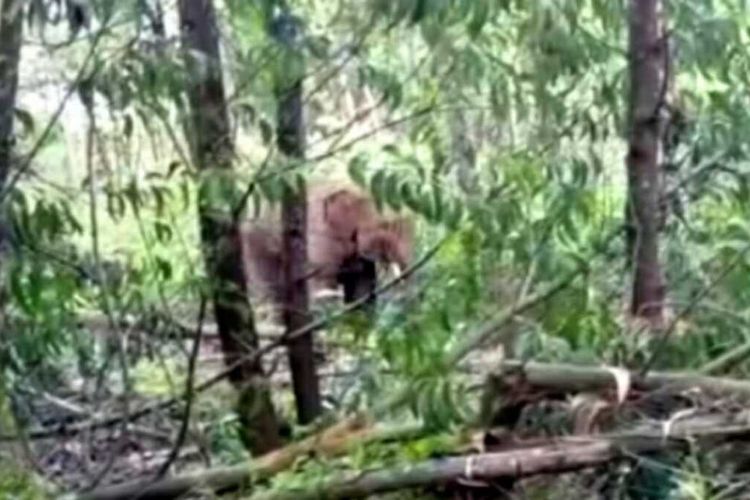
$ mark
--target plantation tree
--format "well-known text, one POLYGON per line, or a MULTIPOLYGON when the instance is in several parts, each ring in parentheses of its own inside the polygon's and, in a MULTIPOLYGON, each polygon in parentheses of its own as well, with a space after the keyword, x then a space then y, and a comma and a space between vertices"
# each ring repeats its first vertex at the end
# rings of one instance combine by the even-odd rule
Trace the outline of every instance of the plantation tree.
POLYGON ((629 16, 629 48, 630 82, 629 121, 630 128, 627 161, 629 196, 627 206, 627 217, 632 235, 628 246, 633 258, 633 283, 631 311, 636 317, 644 318, 654 326, 662 324, 665 286, 659 254, 660 204, 662 193, 662 141, 667 94, 668 40, 663 28, 661 0, 631 0, 629 16))
MULTIPOLYGON (((14 141, 13 126, 18 80, 18 73, 22 40, 22 2, 18 0, 0 0, 0 193, 4 193, 7 186, 8 179, 12 166, 12 156, 14 141)), ((0 274, 3 278, 7 268, 9 230, 4 201, 0 198, 0 274)), ((6 406, 5 387, 0 386, 0 428, 9 429, 7 418, 8 414, 6 406)), ((4 319, 7 302, 4 282, 4 278, 0 286, 0 319, 4 319)), ((4 380, 4 376, 0 372, 0 380, 4 380)))
POLYGON ((180 0, 179 5, 180 26, 184 32, 184 57, 190 76, 187 89, 191 115, 189 134, 193 161, 202 176, 199 203, 200 234, 208 277, 212 283, 214 311, 226 364, 234 367, 229 378, 240 392, 238 411, 242 422, 244 436, 252 451, 259 453, 271 450, 279 445, 278 427, 269 391, 265 383, 261 360, 253 357, 259 345, 252 310, 249 304, 242 264, 238 223, 232 215, 233 200, 231 185, 227 186, 227 174, 232 165, 233 148, 222 80, 218 33, 213 6, 211 0, 180 0))
MULTIPOLYGON (((291 14, 284 12, 276 17, 271 25, 271 33, 281 46, 277 76, 276 92, 278 100, 277 121, 277 145, 292 167, 300 168, 294 164, 303 162, 305 153, 305 130, 303 109, 302 80, 303 67, 299 43, 300 27, 291 14)), ((285 189, 282 201, 282 239, 284 292, 283 319, 287 334, 291 334, 307 325, 311 320, 309 302, 307 244, 307 211, 306 188, 303 181, 293 189, 285 189)), ((290 339, 287 346, 298 419, 301 424, 309 423, 321 413, 320 389, 315 365, 312 332, 290 339)))
POLYGON ((18 84, 18 73, 22 40, 23 1, 19 0, 1 0, 0 5, 0 193, 5 190, 8 176, 12 166, 12 154, 14 141, 13 122, 16 105, 16 95, 18 84))
MULTIPOLYGON (((13 125, 16 106, 16 97, 22 39, 23 1, 19 0, 0 0, 0 196, 5 196, 9 175, 13 165, 14 136, 13 125)), ((4 200, 0 197, 0 272, 5 273, 7 268, 9 228, 4 200)), ((6 300, 4 286, 0 284, 0 305, 3 309, 2 315, 5 311, 6 300)))
MULTIPOLYGON (((260 215, 265 203, 283 205, 287 260, 287 332, 306 322, 308 293, 299 279, 304 260, 304 190, 285 199, 279 186, 298 186, 297 177, 314 178, 317 168, 350 177, 389 209, 409 211, 421 227, 417 256, 445 241, 411 276, 410 286, 385 295, 371 328, 349 337, 346 323, 327 323, 357 367, 340 373, 324 388, 345 409, 373 410, 375 419, 401 416, 404 405, 432 430, 446 430, 473 421, 476 398, 471 377, 455 367, 478 352, 502 342, 507 354, 532 359, 637 365, 645 357, 658 360, 658 368, 696 368, 746 337, 744 319, 750 310, 747 282, 750 206, 747 135, 750 130, 747 35, 748 11, 740 2, 669 1, 670 38, 679 50, 677 80, 690 128, 671 154, 661 113, 665 103, 666 39, 659 24, 657 3, 598 0, 529 2, 488 0, 436 1, 291 0, 284 3, 306 21, 302 48, 285 49, 268 35, 271 1, 226 0, 216 5, 224 35, 220 63, 212 18, 203 0, 181 4, 191 51, 185 58, 195 79, 191 84, 193 160, 206 177, 200 184, 200 219, 207 269, 214 283, 236 286, 213 291, 228 362, 254 353, 253 317, 246 304, 233 242, 237 231, 224 209, 235 195, 223 182, 236 174, 254 180, 251 200, 260 215), (638 338, 627 336, 618 298, 626 280, 626 255, 633 253, 633 314, 660 323, 665 280, 690 332, 668 347, 670 355, 654 356, 638 338), (657 201, 673 175, 673 192, 686 192, 690 217, 657 220, 657 201), (620 234, 625 213, 633 229, 632 248, 625 250, 620 234), (678 168, 660 185, 661 163, 674 163, 678 168), (628 67, 628 13, 632 13, 632 48, 628 67), (229 76, 225 96, 218 70, 221 63, 229 76), (232 141, 227 136, 227 114, 232 117, 232 141), (694 308, 695 298, 711 300, 694 308)), ((133 223, 142 214, 147 222, 133 260, 147 272, 165 260, 176 271, 129 283, 135 306, 123 300, 123 313, 169 309, 150 285, 167 285, 186 310, 195 310, 194 269, 176 252, 174 241, 160 241, 155 264, 149 236, 181 228, 158 205, 168 186, 184 191, 180 222, 191 218, 193 171, 172 177, 174 156, 184 157, 176 128, 184 96, 179 52, 173 61, 171 15, 163 32, 155 10, 149 16, 161 51, 123 41, 134 34, 127 9, 120 11, 94 54, 98 92, 109 96, 116 120, 110 134, 140 152, 153 139, 155 156, 142 163, 119 154, 100 174, 114 173, 110 193, 133 203, 113 203, 112 217, 133 223), (170 160, 170 176, 159 175, 170 160), (174 140, 174 152, 162 146, 174 140)), ((68 343, 59 319, 78 314, 80 298, 90 301, 99 292, 64 284, 64 266, 48 264, 26 251, 10 304, 18 312, 17 341, 68 343)), ((318 395, 309 337, 293 343, 289 351, 298 396, 318 395)), ((194 413, 211 433, 213 460, 222 461, 228 441, 223 411, 202 412, 194 413)), ((29 203, 19 220, 48 218, 48 191, 28 190, 29 203)), ((59 170, 59 153, 36 161, 24 188, 59 170)), ((262 376, 259 365, 247 362, 232 373, 239 389, 262 376)), ((249 391, 243 401, 258 400, 274 436, 273 413, 265 391, 249 391)), ((45 350, 33 356, 17 349, 30 366, 59 362, 45 350)), ((319 406, 297 397, 300 421, 311 419, 319 406)), ((304 478, 319 474, 317 461, 297 461, 304 478)), ((53 54, 82 56, 85 39, 53 54)), ((248 432, 266 429, 240 410, 248 432)), ((102 237, 120 243, 121 236, 101 223, 102 237)), ((216 408, 211 391, 195 403, 216 408)), ((86 5, 127 7, 135 3, 93 2, 86 5)), ((185 246, 191 257, 198 244, 191 233, 185 246)), ((109 126, 105 112, 96 123, 109 126)), ((361 292, 350 287, 347 301, 361 292)), ((108 155, 110 142, 98 142, 108 155)))

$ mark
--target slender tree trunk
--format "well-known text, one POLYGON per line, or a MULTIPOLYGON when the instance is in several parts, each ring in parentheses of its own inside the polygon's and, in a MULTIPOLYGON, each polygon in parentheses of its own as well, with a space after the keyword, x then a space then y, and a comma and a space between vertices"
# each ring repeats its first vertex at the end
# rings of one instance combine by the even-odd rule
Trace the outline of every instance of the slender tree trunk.
POLYGON ((14 112, 18 82, 18 74, 22 36, 22 22, 23 2, 19 0, 0 0, 0 188, 4 188, 11 166, 13 144, 14 140, 13 131, 14 112))
MULTIPOLYGON (((202 174, 203 183, 199 200, 200 231, 207 273, 212 282, 213 305, 226 365, 236 365, 229 378, 240 392, 238 409, 246 443, 253 453, 262 453, 280 446, 277 421, 260 360, 254 358, 259 344, 252 309, 248 301, 241 254, 239 224, 232 216, 233 199, 218 199, 206 196, 214 190, 206 189, 207 182, 220 182, 227 170, 231 169, 233 150, 222 79, 217 26, 211 0, 179 0, 179 11, 186 64, 192 76, 188 83, 188 95, 191 111, 190 133, 193 161, 202 174)), ((225 192, 232 193, 230 187, 225 192)))
MULTIPOLYGON (((0 0, 0 192, 4 192, 13 161, 12 154, 14 143, 13 122, 19 76, 20 54, 22 39, 23 2, 19 0, 0 0)), ((10 233, 4 207, 0 207, 0 277, 5 271, 5 261, 8 253, 10 233)), ((5 289, 0 285, 0 309, 4 310, 5 298, 5 289)))
POLYGON ((635 316, 645 319, 653 326, 660 326, 663 321, 663 306, 665 287, 659 256, 662 136, 666 96, 667 47, 662 22, 662 0, 630 0, 629 26, 630 88, 629 116, 630 122, 629 149, 626 162, 628 171, 629 195, 626 214, 629 225, 628 246, 633 265, 633 283, 631 311, 635 316))
MULTIPOLYGON (((22 0, 0 0, 0 192, 4 192, 12 165, 12 156, 14 141, 13 127, 16 98, 19 77, 20 53, 22 42, 22 0)), ((6 331, 5 324, 5 315, 7 299, 5 280, 10 244, 10 233, 5 206, 0 206, 0 341, 5 342, 6 331)), ((4 388, 5 382, 0 374, 0 427, 5 432, 14 432, 18 431, 9 400, 5 394, 4 388)), ((11 443, 2 451, 22 455, 24 446, 11 443)), ((7 363, 3 353, 0 357, 0 363, 7 363)))
MULTIPOLYGON (((297 191, 285 193, 282 204, 283 258, 283 278, 284 290, 283 319, 286 332, 290 333, 298 330, 310 323, 312 319, 309 306, 307 234, 307 199, 305 186, 300 186, 297 191)), ((312 332, 290 340, 287 347, 298 418, 301 424, 309 423, 320 415, 322 409, 318 377, 315 364, 312 332)), ((290 79, 280 75, 277 91, 278 106, 277 140, 280 151, 291 159, 300 161, 304 159, 305 149, 305 135, 302 96, 302 81, 294 77, 290 79)), ((275 19, 273 32, 277 40, 284 46, 284 50, 296 50, 294 46, 298 23, 285 13, 275 19)))

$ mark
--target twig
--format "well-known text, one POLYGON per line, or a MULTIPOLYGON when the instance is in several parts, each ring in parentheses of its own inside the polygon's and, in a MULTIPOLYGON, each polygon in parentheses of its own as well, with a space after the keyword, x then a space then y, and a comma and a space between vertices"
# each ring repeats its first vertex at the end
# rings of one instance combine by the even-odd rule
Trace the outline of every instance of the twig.
MULTIPOLYGON (((117 453, 111 453, 106 464, 95 476, 88 487, 95 488, 109 471, 114 464, 116 457, 123 448, 126 440, 130 398, 129 397, 129 375, 127 357, 123 343, 125 337, 115 317, 113 305, 108 287, 108 281, 103 269, 100 251, 98 226, 97 179, 93 161, 93 150, 96 140, 96 121, 93 106, 93 98, 84 99, 84 106, 88 115, 89 123, 86 141, 86 164, 88 180, 89 208, 89 220, 91 227, 91 242, 96 274, 99 281, 102 285, 101 290, 102 304, 109 323, 109 327, 116 339, 116 350, 121 371, 124 395, 122 399, 122 407, 123 415, 127 418, 123 420, 117 446, 117 453)), ((98 379, 100 383, 106 375, 102 372, 98 379)))
POLYGON ((162 465, 156 475, 157 480, 162 478, 168 471, 171 465, 177 458, 186 438, 195 394, 194 385, 195 372, 202 338, 202 332, 205 316, 207 299, 203 294, 200 304, 198 323, 191 353, 188 362, 188 370, 185 385, 185 391, 184 395, 185 405, 184 413, 181 420, 181 424, 176 441, 167 459, 162 465))

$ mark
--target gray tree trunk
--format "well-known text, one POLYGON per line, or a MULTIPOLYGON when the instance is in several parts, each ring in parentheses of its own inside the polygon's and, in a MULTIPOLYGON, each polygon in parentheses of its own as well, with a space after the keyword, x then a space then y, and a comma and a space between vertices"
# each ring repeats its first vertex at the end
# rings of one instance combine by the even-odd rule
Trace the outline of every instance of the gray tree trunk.
MULTIPOLYGON (((263 453, 278 447, 280 443, 277 420, 260 360, 254 355, 259 347, 252 308, 248 301, 240 243, 239 224, 232 215, 233 199, 216 199, 205 196, 208 190, 202 189, 199 198, 199 215, 200 231, 207 274, 212 283, 214 314, 218 326, 225 362, 229 366, 236 366, 229 378, 240 392, 238 410, 243 426, 243 438, 253 453, 263 453)), ((212 0, 180 0, 178 6, 183 39, 184 55, 187 67, 191 73, 187 89, 191 112, 189 135, 193 162, 203 174, 202 183, 216 181, 232 167, 233 147, 222 79, 217 25, 212 0)))
MULTIPOLYGON (((282 204, 283 292, 283 319, 286 333, 291 333, 300 330, 312 321, 309 305, 307 234, 307 203, 306 188, 302 185, 298 191, 285 193, 282 204)), ((289 340, 287 348, 298 419, 301 424, 307 424, 320 415, 322 409, 318 376, 316 370, 312 332, 289 340)), ((281 78, 277 89, 278 101, 277 140, 279 150, 290 159, 303 160, 305 152, 305 130, 302 97, 302 80, 294 78, 281 78)), ((296 50, 294 39, 298 29, 296 20, 285 13, 276 18, 274 34, 285 50, 296 50)))
MULTIPOLYGON (((19 0, 0 0, 0 193, 4 193, 13 164, 14 134, 13 125, 19 76, 20 54, 22 43, 23 2, 19 0)), ((5 260, 7 256, 10 243, 10 234, 5 207, 0 207, 0 281, 5 271, 5 260)), ((0 309, 4 310, 6 299, 5 288, 0 284, 0 309)))
POLYGON ((14 114, 18 81, 18 73, 22 40, 22 22, 23 2, 19 0, 0 0, 0 190, 4 188, 11 168, 13 143, 14 143, 13 128, 14 114))
POLYGON ((633 315, 647 320, 652 326, 660 326, 663 321, 665 286, 659 255, 660 204, 662 192, 662 135, 667 94, 666 73, 668 52, 662 21, 662 0, 630 0, 629 27, 630 88, 629 116, 630 124, 629 148, 626 160, 629 184, 629 196, 626 216, 629 224, 628 249, 633 265, 633 283, 631 309, 633 315))

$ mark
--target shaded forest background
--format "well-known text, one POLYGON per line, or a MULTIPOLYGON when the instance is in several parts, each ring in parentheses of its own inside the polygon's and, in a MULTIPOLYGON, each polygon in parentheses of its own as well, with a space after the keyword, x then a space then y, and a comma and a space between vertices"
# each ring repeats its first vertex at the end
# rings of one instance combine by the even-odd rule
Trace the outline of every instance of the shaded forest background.
MULTIPOLYGON (((590 415, 565 431, 547 414, 528 424, 533 435, 595 434, 622 415, 645 414, 671 425, 684 412, 734 414, 750 356, 750 194, 747 136, 750 132, 750 7, 737 0, 539 0, 213 0, 0 0, 0 168, 2 312, 0 335, 0 494, 37 499, 54 491, 121 499, 105 487, 196 474, 207 499, 218 485, 236 487, 247 463, 264 473, 253 495, 308 492, 343 472, 376 470, 489 448, 489 427, 520 425, 500 409, 550 400, 567 418, 582 406, 571 394, 590 396, 589 377, 562 369, 538 384, 560 380, 566 397, 550 397, 504 376, 525 366, 611 367, 609 393, 583 405, 590 415), (380 270, 375 313, 352 310, 358 305, 311 294, 303 282, 305 190, 325 182, 357 187, 370 195, 379 209, 409 217, 415 228, 413 263, 402 280, 380 270), (244 280, 236 240, 242 222, 267 217, 279 213, 286 253, 300 266, 285 268, 287 315, 280 321, 244 280), (719 400, 693 395, 694 386, 719 388, 717 379, 701 379, 670 399, 630 398, 654 390, 652 372, 725 376, 719 400), (345 427, 345 450, 324 440, 289 451, 332 424, 345 427), (232 482, 198 476, 217 467, 230 467, 232 482), (266 452, 280 449, 291 454, 278 462, 266 452), (337 458, 315 455, 329 444, 337 458), (651 399, 668 408, 651 415, 651 399)), ((650 481, 625 468, 596 469, 591 476, 611 478, 606 487, 566 476, 533 485, 541 499, 598 491, 602 498, 732 498, 745 476, 713 455, 690 450, 677 457, 648 448, 649 458, 667 465, 652 469, 650 481)), ((475 488, 452 477, 419 482, 414 498, 431 498, 475 488)), ((516 492, 519 485, 486 481, 481 488, 516 492)))

